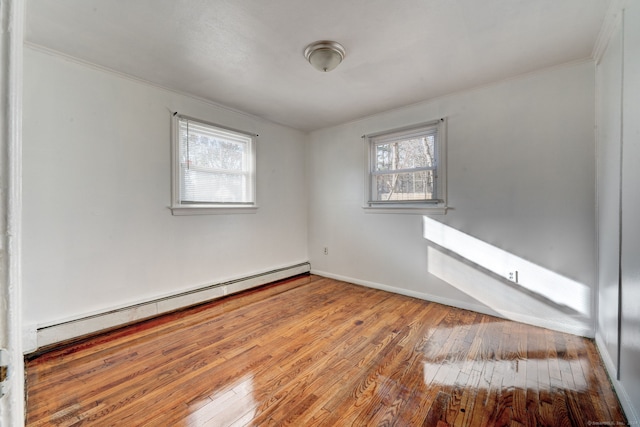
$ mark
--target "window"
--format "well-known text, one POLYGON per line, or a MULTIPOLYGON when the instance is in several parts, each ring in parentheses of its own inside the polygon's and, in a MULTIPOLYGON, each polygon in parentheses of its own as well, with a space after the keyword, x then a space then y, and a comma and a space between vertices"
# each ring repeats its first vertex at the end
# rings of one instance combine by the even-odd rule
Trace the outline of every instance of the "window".
POLYGON ((367 176, 366 207, 375 210, 393 211, 442 213, 446 210, 445 159, 445 119, 438 121, 366 136, 367 144, 367 176))
POLYGON ((255 135, 227 129, 184 116, 174 115, 173 154, 173 192, 172 209, 174 214, 215 213, 250 210, 255 208, 255 135))

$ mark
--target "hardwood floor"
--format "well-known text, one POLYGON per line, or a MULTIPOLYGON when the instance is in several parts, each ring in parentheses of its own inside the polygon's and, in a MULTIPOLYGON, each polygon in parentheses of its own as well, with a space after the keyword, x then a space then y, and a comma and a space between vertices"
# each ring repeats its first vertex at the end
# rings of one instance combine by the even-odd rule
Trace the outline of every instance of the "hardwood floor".
POLYGON ((305 276, 134 325, 47 353, 27 362, 27 421, 30 426, 58 425, 177 426, 233 426, 277 424, 343 426, 397 425, 402 426, 467 426, 546 425, 550 426, 625 425, 625 418, 591 340, 316 276, 305 276))

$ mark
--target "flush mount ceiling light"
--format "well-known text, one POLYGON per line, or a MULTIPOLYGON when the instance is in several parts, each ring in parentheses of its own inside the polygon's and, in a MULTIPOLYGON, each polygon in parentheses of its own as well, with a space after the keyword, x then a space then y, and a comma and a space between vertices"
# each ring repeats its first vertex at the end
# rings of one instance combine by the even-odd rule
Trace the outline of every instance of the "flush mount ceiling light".
POLYGON ((313 67, 320 71, 325 72, 331 71, 341 63, 345 56, 345 48, 337 42, 324 40, 312 43, 306 47, 304 54, 305 57, 313 67))

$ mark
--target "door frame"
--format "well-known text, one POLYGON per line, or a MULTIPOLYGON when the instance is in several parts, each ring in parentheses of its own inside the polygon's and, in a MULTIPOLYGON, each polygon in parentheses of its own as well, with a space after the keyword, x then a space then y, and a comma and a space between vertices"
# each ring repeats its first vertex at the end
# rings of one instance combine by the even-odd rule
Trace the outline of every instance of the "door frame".
POLYGON ((0 0, 0 56, 0 101, 2 105, 0 116, 0 284, 0 342, 2 365, 6 366, 4 381, 0 385, 0 425, 13 426, 23 426, 25 421, 25 413, 24 360, 22 348, 22 305, 21 266, 22 214, 22 120, 23 56, 25 9, 25 0, 0 0))

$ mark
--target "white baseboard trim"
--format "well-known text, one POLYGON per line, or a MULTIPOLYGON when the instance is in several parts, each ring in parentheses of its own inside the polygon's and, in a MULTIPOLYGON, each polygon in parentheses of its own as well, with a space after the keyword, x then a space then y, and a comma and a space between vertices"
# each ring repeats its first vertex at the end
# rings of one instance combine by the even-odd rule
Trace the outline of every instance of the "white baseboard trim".
POLYGON ((595 337, 595 343, 605 367, 619 399, 628 421, 628 425, 636 425, 640 424, 640 414, 637 412, 640 408, 634 408, 630 398, 624 386, 616 377, 617 370, 615 364, 608 351, 604 340, 599 332, 596 332, 595 337))
POLYGON ((511 313, 503 310, 502 313, 497 312, 486 306, 481 304, 475 304, 422 292, 414 291, 350 277, 340 275, 318 270, 311 269, 311 274, 330 278, 382 290, 450 306, 493 316, 505 319, 524 323, 557 331, 590 338, 594 335, 591 328, 572 325, 556 322, 546 319, 523 315, 515 312, 511 313))
POLYGON ((309 273, 316 275, 356 284, 372 288, 386 291, 437 303, 458 308, 474 311, 480 313, 498 317, 502 317, 500 314, 483 305, 477 304, 472 304, 461 301, 434 295, 427 293, 409 290, 355 278, 313 269, 309 273))
POLYGON ((299 264, 261 272, 248 276, 227 281, 205 285, 195 289, 127 306, 88 315, 78 318, 40 326, 34 329, 36 334, 35 341, 32 337, 26 341, 37 343, 36 348, 25 348, 25 354, 33 352, 42 347, 51 345, 145 319, 205 302, 248 289, 309 272, 311 267, 307 261, 299 264))

